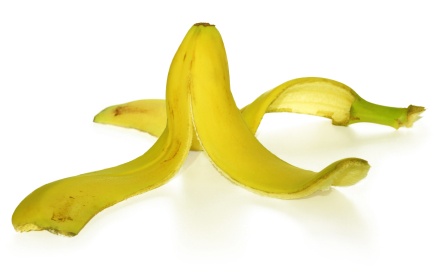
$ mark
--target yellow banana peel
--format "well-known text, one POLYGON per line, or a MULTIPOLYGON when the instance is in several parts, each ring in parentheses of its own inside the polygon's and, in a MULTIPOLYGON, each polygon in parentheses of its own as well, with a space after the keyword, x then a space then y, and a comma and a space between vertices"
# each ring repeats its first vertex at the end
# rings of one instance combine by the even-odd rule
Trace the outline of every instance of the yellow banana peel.
MULTIPOLYGON (((337 161, 318 172, 302 169, 285 162, 266 149, 255 137, 253 131, 265 112, 279 111, 279 106, 288 106, 283 109, 297 112, 297 108, 287 102, 279 103, 278 96, 268 104, 267 96, 262 96, 252 104, 254 111, 249 113, 249 107, 243 108, 243 113, 237 108, 230 89, 228 65, 223 41, 215 26, 205 23, 198 23, 191 27, 177 50, 169 70, 166 89, 166 101, 157 100, 149 104, 150 108, 140 114, 149 116, 150 124, 155 123, 158 127, 148 129, 149 133, 160 136, 153 146, 140 157, 119 166, 63 179, 47 184, 30 193, 17 207, 12 217, 12 223, 17 231, 47 230, 53 233, 71 236, 77 235, 93 216, 102 210, 125 199, 158 187, 168 181, 179 169, 188 154, 194 137, 211 161, 221 173, 237 184, 258 193, 285 199, 305 197, 319 190, 327 189, 333 185, 340 186, 351 185, 365 177, 369 169, 369 164, 364 160, 356 158, 349 158, 337 161), (156 124, 154 114, 166 114, 156 124)), ((304 112, 331 117, 336 122, 343 121, 345 110, 336 115, 324 112, 322 108, 314 108, 304 112)), ((354 100, 344 92, 342 97, 338 92, 336 99, 342 100, 347 109, 354 109, 354 100)), ((348 124, 355 120, 371 120, 357 118, 349 116, 348 124)), ((365 114, 364 108, 356 108, 356 114, 365 114)), ((133 103, 123 110, 135 110, 133 103)), ((136 110, 143 109, 142 104, 136 110)), ((137 126, 133 121, 130 126, 137 126)), ((336 82, 330 81, 333 87, 336 82)), ((286 87, 295 87, 291 84, 286 87)), ((122 108, 117 110, 122 113, 122 108)))

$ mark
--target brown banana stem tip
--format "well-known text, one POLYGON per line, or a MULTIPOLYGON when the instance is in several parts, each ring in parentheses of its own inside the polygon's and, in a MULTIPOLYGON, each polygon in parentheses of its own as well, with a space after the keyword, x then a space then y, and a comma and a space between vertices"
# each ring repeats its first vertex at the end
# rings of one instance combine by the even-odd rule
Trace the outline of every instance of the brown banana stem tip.
POLYGON ((211 26, 216 26, 214 25, 209 23, 203 22, 198 22, 200 23, 195 23, 194 26, 202 26, 206 27, 211 26))

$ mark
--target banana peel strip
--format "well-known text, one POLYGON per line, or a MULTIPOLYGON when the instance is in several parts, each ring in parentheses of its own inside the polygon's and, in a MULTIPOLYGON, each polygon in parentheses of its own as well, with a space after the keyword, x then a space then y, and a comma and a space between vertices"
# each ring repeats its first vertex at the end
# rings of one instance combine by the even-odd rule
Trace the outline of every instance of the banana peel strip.
MULTIPOLYGON (((406 108, 401 108, 378 105, 367 101, 360 97, 353 89, 342 83, 331 79, 316 77, 305 77, 288 81, 264 93, 252 102, 240 110, 244 120, 252 132, 256 132, 263 117, 266 113, 279 112, 289 112, 319 116, 331 119, 333 125, 345 126, 361 122, 369 122, 389 126, 397 129, 401 127, 411 127, 425 109, 423 107, 411 105, 406 108)), ((111 106, 101 110, 94 118, 94 122, 139 130, 157 137, 164 131, 167 119, 165 99, 144 99, 111 106)), ((194 134, 191 150, 203 150, 194 134)))
POLYGON ((236 106, 229 87, 229 74, 226 55, 222 39, 217 29, 212 25, 200 23, 191 27, 178 49, 170 66, 167 83, 165 109, 168 123, 154 145, 140 157, 119 166, 63 179, 44 185, 31 193, 18 205, 12 217, 12 223, 17 231, 46 230, 56 234, 71 236, 77 235, 94 215, 106 208, 121 201, 163 185, 179 170, 189 151, 195 133, 202 148, 219 171, 234 182, 258 193, 285 199, 304 197, 317 191, 327 189, 333 185, 342 186, 351 185, 365 177, 369 169, 369 164, 364 160, 356 158, 349 158, 337 161, 318 172, 314 172, 295 167, 278 158, 261 145, 247 125, 240 111, 236 106))

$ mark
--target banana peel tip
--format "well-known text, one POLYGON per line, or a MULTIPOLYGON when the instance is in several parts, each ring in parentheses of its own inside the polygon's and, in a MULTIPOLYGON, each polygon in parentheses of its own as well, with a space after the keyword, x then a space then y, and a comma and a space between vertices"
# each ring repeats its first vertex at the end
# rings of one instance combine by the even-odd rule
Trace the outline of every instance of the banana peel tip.
POLYGON ((369 163, 365 160, 357 158, 348 158, 343 160, 338 161, 332 173, 333 182, 333 186, 350 186, 355 184, 361 180, 366 177, 370 169, 369 163))
POLYGON ((425 107, 412 105, 409 105, 407 109, 407 118, 406 127, 412 127, 412 126, 414 123, 415 122, 421 118, 421 116, 420 115, 426 110, 425 107))

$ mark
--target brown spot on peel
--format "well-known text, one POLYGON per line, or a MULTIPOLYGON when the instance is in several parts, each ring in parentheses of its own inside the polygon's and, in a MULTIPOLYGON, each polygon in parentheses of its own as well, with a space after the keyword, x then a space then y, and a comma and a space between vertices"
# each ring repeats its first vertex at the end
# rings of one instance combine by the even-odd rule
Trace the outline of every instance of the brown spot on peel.
POLYGON ((114 116, 119 116, 126 113, 141 113, 143 114, 148 113, 148 110, 139 108, 135 108, 130 106, 117 106, 113 112, 114 116))

